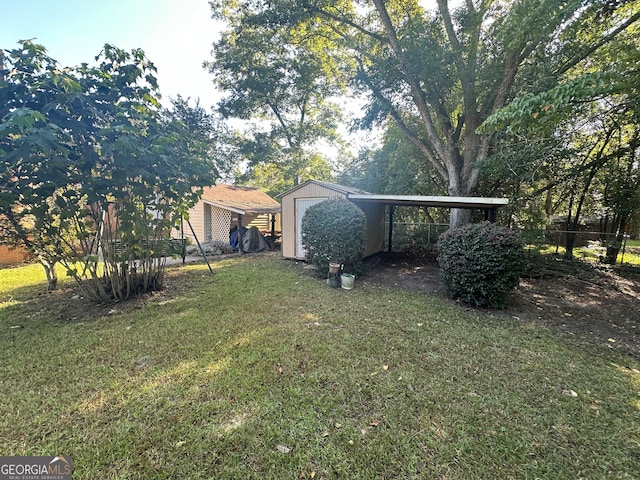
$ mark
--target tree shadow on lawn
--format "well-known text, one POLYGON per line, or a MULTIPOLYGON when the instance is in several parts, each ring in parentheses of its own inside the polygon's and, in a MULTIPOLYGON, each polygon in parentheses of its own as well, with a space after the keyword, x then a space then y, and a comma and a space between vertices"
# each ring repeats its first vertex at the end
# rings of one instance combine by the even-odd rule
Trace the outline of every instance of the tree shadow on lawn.
MULTIPOLYGON (((521 321, 542 324, 569 337, 585 339, 607 349, 616 349, 640 359, 640 269, 624 268, 589 264, 578 260, 568 261, 554 257, 549 259, 533 258, 530 267, 517 289, 512 292, 505 308, 501 310, 484 311, 515 318, 521 321)), ((82 297, 78 287, 66 280, 58 291, 44 292, 44 284, 21 287, 3 292, 0 302, 8 302, 1 310, 7 327, 24 327, 33 321, 60 322, 84 322, 145 307, 150 304, 169 301, 193 287, 188 271, 180 267, 167 268, 165 288, 161 291, 154 292, 116 304, 98 304, 82 297)), ((365 273, 356 280, 356 289, 360 285, 419 292, 447 300, 446 290, 442 283, 435 255, 431 252, 394 252, 375 255, 365 260, 365 273)), ((297 271, 313 275, 315 271, 301 262, 297 271)), ((243 260, 251 260, 252 256, 246 256, 243 260)), ((241 256, 233 261, 243 261, 241 256)))
MULTIPOLYGON (((243 445, 253 442, 260 432, 252 424, 257 415, 277 415, 282 399, 271 401, 271 389, 284 375, 278 361, 287 369, 293 338, 274 328, 262 309, 269 289, 256 289, 252 294, 253 316, 248 328, 237 316, 236 306, 224 299, 247 279, 246 271, 261 267, 248 263, 230 272, 222 272, 216 281, 228 283, 226 294, 218 297, 216 288, 201 279, 209 274, 203 269, 191 272, 179 269, 169 272, 166 292, 117 305, 118 313, 100 322, 88 323, 90 302, 81 298, 67 301, 74 288, 47 295, 48 313, 38 310, 37 322, 16 333, 19 338, 6 352, 16 360, 7 371, 8 396, 4 448, 12 453, 35 454, 34 449, 64 451, 73 457, 80 478, 126 476, 136 471, 142 478, 189 477, 194 464, 212 474, 221 473, 215 463, 241 465, 245 462, 243 445), (31 427, 22 429, 10 420, 16 405, 23 411, 41 412, 36 419, 27 420, 31 427), (69 324, 53 319, 53 311, 78 314, 69 324), (238 448, 229 447, 224 456, 239 458, 217 459, 217 453, 230 443, 238 443, 238 448), (203 306, 197 300, 202 293, 216 299, 203 306)), ((266 446, 261 456, 278 457, 275 443, 266 446)), ((103 312, 114 305, 99 306, 93 312, 103 312)), ((295 309, 293 305, 281 305, 282 310, 295 309)), ((41 304, 42 295, 32 305, 41 304)))
POLYGON ((105 317, 143 308, 148 304, 173 299, 179 292, 187 290, 190 285, 188 271, 178 266, 167 268, 165 279, 165 284, 162 290, 149 292, 120 302, 101 302, 85 297, 83 291, 72 279, 64 278, 59 281, 59 288, 53 291, 46 291, 46 284, 44 280, 40 283, 8 289, 0 293, 0 311, 2 315, 1 319, 15 326, 26 327, 29 322, 34 321, 50 323, 60 322, 64 323, 93 321, 105 317), (180 278, 188 281, 182 283, 180 278))
MULTIPOLYGON (((22 431, 5 431, 4 448, 17 454, 36 454, 33 449, 64 451, 73 457, 79 478, 128 477, 134 473, 146 479, 152 473, 176 478, 187 476, 194 463, 206 463, 212 444, 250 421, 258 410, 251 396, 252 384, 234 373, 243 368, 255 375, 267 370, 247 367, 246 349, 261 342, 261 330, 226 335, 224 344, 207 341, 207 336, 187 338, 188 348, 182 348, 179 338, 162 338, 161 331, 151 335, 144 320, 132 320, 128 326, 116 317, 107 327, 96 324, 85 333, 67 338, 64 350, 48 349, 30 366, 29 380, 12 403, 27 411, 40 412, 40 419, 22 431), (32 374, 33 369, 50 374, 32 374)), ((19 385, 24 381, 13 375, 9 382, 19 385)), ((184 301, 177 310, 186 312, 190 306, 184 301)), ((55 335, 65 336, 64 329, 57 329, 55 335)), ((45 328, 40 328, 39 333, 48 335, 45 328)))
MULTIPOLYGON (((601 347, 618 350, 640 359, 640 269, 629 267, 612 267, 575 260, 569 261, 554 256, 549 258, 531 257, 529 268, 518 286, 510 295, 507 305, 501 310, 476 310, 512 317, 524 322, 536 322, 571 337, 584 339, 601 347)), ((365 261, 366 272, 359 281, 365 285, 419 292, 447 299, 446 289, 441 281, 439 268, 434 254, 430 252, 394 252, 375 255, 365 261)))
POLYGON ((45 283, 6 290, 0 296, 0 311, 2 315, 3 324, 11 323, 12 327, 25 328, 30 321, 70 321, 84 318, 95 311, 95 305, 84 301, 75 314, 77 301, 73 298, 79 298, 76 288, 72 286, 64 286, 55 291, 47 292, 45 283))

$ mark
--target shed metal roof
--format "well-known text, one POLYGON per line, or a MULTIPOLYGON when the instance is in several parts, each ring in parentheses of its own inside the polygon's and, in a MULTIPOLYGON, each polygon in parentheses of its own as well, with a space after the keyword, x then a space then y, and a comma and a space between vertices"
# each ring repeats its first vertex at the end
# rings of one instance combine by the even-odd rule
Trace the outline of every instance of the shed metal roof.
POLYGON ((310 179, 290 189, 285 192, 278 195, 281 198, 290 194, 310 184, 314 184, 345 194, 367 194, 369 193, 359 188, 345 186, 329 182, 320 181, 312 179, 310 179))
POLYGON ((370 203, 382 203, 386 205, 405 206, 437 207, 446 208, 481 209, 490 209, 502 207, 508 205, 508 199, 504 198, 478 197, 427 196, 415 195, 393 195, 373 194, 363 190, 353 187, 349 187, 328 182, 313 180, 308 180, 279 195, 280 198, 290 194, 309 184, 315 184, 347 195, 347 199, 370 203))
POLYGON ((279 213, 281 208, 280 204, 274 199, 265 193, 259 190, 254 188, 222 184, 218 184, 212 187, 206 187, 203 191, 202 200, 205 203, 243 215, 254 213, 279 213))
POLYGON ((278 195, 281 198, 294 192, 311 183, 322 186, 334 191, 346 194, 349 200, 355 200, 370 203, 382 203, 386 205, 413 207, 469 208, 491 209, 503 207, 509 203, 509 199, 505 198, 481 197, 460 197, 438 196, 414 195, 381 195, 356 188, 328 182, 322 182, 318 180, 309 180, 300 184, 285 192, 278 195))

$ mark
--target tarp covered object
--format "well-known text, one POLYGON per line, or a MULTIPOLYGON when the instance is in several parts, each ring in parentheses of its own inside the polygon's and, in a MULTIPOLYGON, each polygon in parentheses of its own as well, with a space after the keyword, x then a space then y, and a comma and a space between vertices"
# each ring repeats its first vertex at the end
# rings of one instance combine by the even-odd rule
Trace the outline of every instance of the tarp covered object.
MULTIPOLYGON (((243 251, 249 253, 262 251, 268 249, 268 245, 263 236, 257 228, 254 226, 248 229, 244 227, 242 229, 243 251)), ((230 233, 230 244, 233 250, 238 250, 238 241, 237 228, 234 228, 230 233)))

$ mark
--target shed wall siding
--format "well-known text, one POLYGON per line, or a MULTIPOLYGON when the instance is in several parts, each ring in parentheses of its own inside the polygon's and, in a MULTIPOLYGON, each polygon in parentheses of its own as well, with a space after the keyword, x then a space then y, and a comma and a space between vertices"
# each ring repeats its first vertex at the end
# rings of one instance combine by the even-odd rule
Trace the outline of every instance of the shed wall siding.
POLYGON ((296 227, 297 221, 296 203, 296 199, 321 199, 346 198, 345 194, 314 183, 304 186, 282 197, 282 214, 281 218, 282 228, 282 256, 285 258, 296 258, 296 241, 298 234, 296 227))
MULTIPOLYGON (((194 207, 189 210, 189 221, 191 224, 199 242, 204 242, 204 203, 200 200, 194 207)), ((191 230, 185 221, 184 232, 185 236, 191 238, 195 244, 195 241, 191 230)))
MULTIPOLYGON (((253 216, 246 225, 248 229, 249 227, 255 226, 263 233, 270 233, 271 229, 271 218, 272 214, 259 214, 253 216)), ((279 233, 281 230, 281 215, 276 213, 275 231, 279 233)), ((243 217, 243 226, 247 221, 247 217, 243 217)))

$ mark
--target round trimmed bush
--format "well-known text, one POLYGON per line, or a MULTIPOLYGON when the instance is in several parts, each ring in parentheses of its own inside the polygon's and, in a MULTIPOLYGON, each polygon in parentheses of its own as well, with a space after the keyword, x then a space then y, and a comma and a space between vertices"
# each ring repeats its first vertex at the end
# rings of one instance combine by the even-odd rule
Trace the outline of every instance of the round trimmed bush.
POLYGON ((330 261, 343 264, 345 271, 354 274, 359 273, 365 246, 365 236, 366 216, 356 205, 345 199, 332 199, 320 202, 309 207, 304 213, 301 224, 301 231, 302 243, 306 251, 307 261, 313 264, 321 275, 327 275, 330 261))
POLYGON ((526 269, 526 259, 523 243, 516 231, 487 222, 473 224, 469 224, 451 229, 440 236, 438 242, 438 260, 441 270, 441 276, 450 296, 457 299, 468 305, 495 308, 500 308, 505 305, 509 292, 519 284, 520 276, 526 269))

